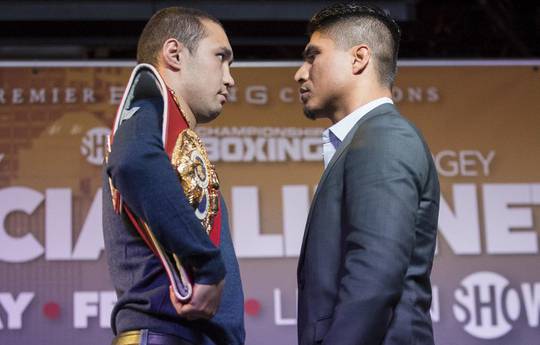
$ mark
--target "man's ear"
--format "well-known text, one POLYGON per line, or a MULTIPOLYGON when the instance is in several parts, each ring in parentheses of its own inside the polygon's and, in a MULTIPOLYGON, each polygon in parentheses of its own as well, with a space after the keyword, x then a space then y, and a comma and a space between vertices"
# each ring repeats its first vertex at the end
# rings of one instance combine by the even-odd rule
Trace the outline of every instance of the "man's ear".
POLYGON ((163 43, 161 53, 164 65, 171 69, 176 70, 180 70, 183 62, 182 53, 185 48, 182 43, 177 40, 173 38, 169 38, 163 43))
POLYGON ((370 60, 371 56, 371 51, 368 46, 363 44, 364 45, 358 45, 351 48, 353 59, 353 65, 352 63, 353 70, 353 74, 357 75, 361 73, 367 66, 370 60))

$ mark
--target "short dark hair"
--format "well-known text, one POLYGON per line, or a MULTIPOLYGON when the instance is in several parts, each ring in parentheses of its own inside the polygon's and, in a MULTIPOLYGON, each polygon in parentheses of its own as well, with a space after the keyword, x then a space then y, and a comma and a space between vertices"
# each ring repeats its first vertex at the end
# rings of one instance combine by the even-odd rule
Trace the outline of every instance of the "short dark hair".
POLYGON ((195 9, 180 7, 169 7, 156 12, 150 19, 145 26, 138 41, 137 52, 137 63, 148 63, 156 66, 158 61, 156 56, 167 39, 174 38, 180 42, 192 53, 196 50, 201 39, 206 37, 207 33, 202 22, 203 18, 222 25, 217 19, 205 12, 195 9))
POLYGON ((377 6, 352 2, 347 3, 335 4, 321 10, 312 17, 308 25, 308 34, 312 35, 316 31, 330 35, 337 45, 345 49, 361 43, 367 43, 376 59, 376 68, 381 84, 391 87, 394 82, 397 71, 397 60, 400 37, 400 29, 396 22, 383 10, 377 6))

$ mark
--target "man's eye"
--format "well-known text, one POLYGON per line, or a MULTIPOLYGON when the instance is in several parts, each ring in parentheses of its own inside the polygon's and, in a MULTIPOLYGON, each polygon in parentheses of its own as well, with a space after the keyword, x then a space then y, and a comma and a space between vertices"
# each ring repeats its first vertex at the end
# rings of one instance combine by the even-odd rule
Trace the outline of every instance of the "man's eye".
POLYGON ((220 61, 223 61, 225 58, 225 54, 221 53, 217 54, 217 55, 220 61))
POLYGON ((318 52, 309 51, 311 52, 307 52, 304 56, 304 60, 309 63, 312 63, 315 59, 318 54, 316 53, 318 52))

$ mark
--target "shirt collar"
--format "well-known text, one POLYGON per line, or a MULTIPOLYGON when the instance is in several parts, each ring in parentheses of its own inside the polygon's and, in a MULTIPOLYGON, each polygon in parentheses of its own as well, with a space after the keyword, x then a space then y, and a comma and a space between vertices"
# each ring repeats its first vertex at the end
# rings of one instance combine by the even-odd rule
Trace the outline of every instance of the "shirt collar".
POLYGON ((382 97, 374 100, 368 103, 361 106, 348 115, 344 117, 344 118, 327 129, 333 133, 342 143, 346 136, 349 132, 360 119, 369 112, 379 106, 383 104, 388 103, 393 104, 393 102, 390 98, 386 97, 382 97))

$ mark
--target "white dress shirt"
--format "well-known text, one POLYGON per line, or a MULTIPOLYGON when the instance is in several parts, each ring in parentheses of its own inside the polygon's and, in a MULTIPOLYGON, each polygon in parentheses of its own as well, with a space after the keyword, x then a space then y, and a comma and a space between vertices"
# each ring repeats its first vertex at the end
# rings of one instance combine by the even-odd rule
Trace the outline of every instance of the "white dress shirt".
POLYGON ((366 114, 375 108, 383 104, 388 103, 393 104, 393 101, 387 97, 383 97, 374 100, 358 108, 338 122, 333 125, 324 131, 322 135, 323 145, 323 155, 325 168, 327 167, 338 147, 357 122, 366 114))

